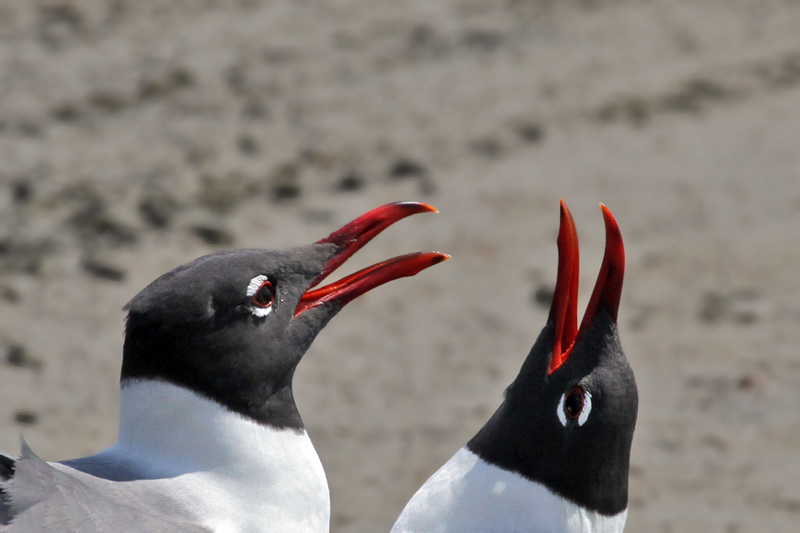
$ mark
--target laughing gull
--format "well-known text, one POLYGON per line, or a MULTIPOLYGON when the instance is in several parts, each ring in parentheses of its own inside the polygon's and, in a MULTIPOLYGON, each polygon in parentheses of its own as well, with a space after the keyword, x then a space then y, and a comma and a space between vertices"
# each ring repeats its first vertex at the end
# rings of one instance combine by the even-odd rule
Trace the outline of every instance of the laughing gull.
POLYGON ((420 488, 404 509, 392 530, 396 533, 538 532, 559 533, 618 533, 623 530, 627 515, 629 457, 637 414, 638 398, 634 375, 622 351, 618 334, 617 317, 624 272, 624 251, 620 231, 610 211, 601 205, 606 227, 606 247, 602 267, 581 325, 577 328, 578 242, 573 218, 562 200, 557 283, 548 321, 513 383, 506 389, 504 402, 481 430, 420 488))
POLYGON ((385 205, 367 213, 314 244, 279 251, 250 249, 212 253, 175 269, 155 280, 126 305, 128 311, 121 375, 121 408, 119 438, 115 445, 94 456, 55 463, 43 462, 23 441, 21 457, 0 456, 0 530, 8 533, 57 532, 278 532, 328 532, 331 503, 325 474, 293 400, 292 381, 295 368, 318 333, 339 310, 354 298, 390 280, 413 275, 450 257, 440 253, 415 253, 384 261, 321 288, 314 288, 349 257, 392 223, 412 214, 437 211, 426 204, 408 202, 385 205))

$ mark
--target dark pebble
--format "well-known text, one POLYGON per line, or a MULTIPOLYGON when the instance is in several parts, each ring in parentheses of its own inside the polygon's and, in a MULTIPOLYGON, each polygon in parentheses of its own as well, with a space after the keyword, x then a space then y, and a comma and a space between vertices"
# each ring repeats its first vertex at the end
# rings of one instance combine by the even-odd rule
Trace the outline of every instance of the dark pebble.
POLYGON ((26 204, 31 200, 33 193, 33 185, 27 180, 23 178, 16 181, 11 184, 11 191, 13 202, 16 204, 26 204))
POLYGON ((544 129, 540 124, 534 123, 529 123, 518 126, 516 132, 521 139, 529 143, 538 143, 543 141, 545 134, 544 129))
POLYGON ((292 164, 285 164, 277 167, 269 179, 270 184, 269 188, 270 194, 273 200, 279 202, 298 198, 301 194, 298 171, 296 165, 292 164))
POLYGON ((728 309, 730 305, 728 298, 721 294, 710 291, 702 295, 698 315, 700 321, 708 323, 714 323, 719 321, 728 309))
POLYGON ((751 390, 755 388, 757 384, 757 381, 755 377, 749 374, 746 374, 741 377, 738 382, 738 388, 741 390, 751 390))
POLYGON ((234 241, 234 236, 228 231, 224 229, 201 225, 196 225, 191 228, 192 233, 204 241, 207 245, 231 245, 234 241))
POLYGON ((160 95, 165 91, 163 84, 156 80, 150 79, 146 79, 139 82, 138 97, 142 100, 147 100, 158 97, 160 95))
POLYGON ((256 100, 249 100, 243 104, 242 111, 241 110, 242 117, 251 120, 261 120, 269 118, 270 114, 269 109, 264 103, 256 100))
POLYGON ((625 122, 635 126, 644 126, 651 117, 652 110, 649 102, 641 98, 633 97, 608 103, 600 107, 595 113, 595 117, 599 122, 608 123, 625 122))
POLYGON ((177 203, 171 196, 164 194, 154 194, 141 199, 138 206, 139 213, 143 220, 152 227, 157 228, 165 228, 169 226, 174 213, 177 208, 177 203))
POLYGON ((123 110, 128 104, 124 96, 116 93, 99 91, 89 96, 89 104, 96 109, 103 112, 112 113, 123 110))
POLYGON ((533 299, 536 304, 542 308, 549 309, 552 303, 554 295, 554 290, 551 286, 547 285, 542 285, 535 290, 533 295, 533 299))
POLYGON ((489 137, 484 137, 473 141, 469 144, 469 148, 478 155, 489 158, 495 158, 501 156, 503 153, 503 146, 499 140, 489 137))
POLYGON ((390 177, 398 179, 419 176, 426 174, 426 169, 422 164, 410 159, 401 158, 393 163, 389 171, 390 177))
POLYGON ((271 192, 272 198, 276 201, 281 201, 293 199, 299 197, 301 193, 300 186, 296 183, 281 183, 273 185, 271 192))
POLYGON ((484 52, 492 52, 497 50, 504 42, 504 36, 497 32, 489 30, 475 29, 466 31, 461 40, 467 47, 484 52))
POLYGON ((241 153, 249 156, 253 156, 259 153, 260 148, 255 138, 250 135, 246 134, 241 134, 237 139, 237 146, 241 153))
POLYGON ((126 275, 125 271, 120 268, 101 261, 96 259, 83 259, 82 266, 85 271, 95 277, 110 281, 124 281, 126 275))
POLYGON ((193 73, 186 68, 178 66, 174 68, 165 76, 142 79, 139 84, 138 93, 138 97, 142 100, 147 100, 167 96, 175 91, 192 87, 195 83, 195 77, 193 73))
POLYGON ((26 352, 24 347, 17 345, 11 345, 8 350, 6 358, 7 364, 10 366, 14 366, 18 367, 23 366, 26 358, 26 352))
POLYGON ((185 88, 192 87, 195 83, 195 76, 191 71, 186 68, 181 66, 177 66, 170 71, 168 78, 168 80, 172 87, 177 88, 185 88))
POLYGON ((0 300, 12 303, 16 303, 20 300, 20 296, 17 290, 10 286, 0 284, 0 300))
POLYGON ((101 240, 113 246, 121 246, 133 244, 138 241, 138 235, 134 229, 115 219, 108 211, 104 200, 97 198, 93 198, 75 212, 70 218, 69 222, 79 233, 84 241, 101 240))
POLYGON ((33 425, 37 423, 38 417, 35 413, 27 411, 22 411, 15 413, 14 418, 16 423, 26 425, 33 425))
POLYGON ((8 347, 6 355, 6 362, 8 366, 17 367, 33 366, 30 364, 36 362, 29 357, 24 346, 13 344, 8 347))
POLYGON ((71 103, 64 103, 57 106, 51 110, 51 116, 58 121, 67 122, 72 122, 77 120, 80 118, 81 112, 77 106, 71 103))
POLYGON ((723 100, 729 97, 729 91, 712 80, 696 79, 687 83, 677 91, 662 98, 660 102, 661 107, 667 111, 693 113, 701 111, 704 105, 711 101, 723 100))
POLYGON ((734 322, 743 325, 750 325, 758 322, 759 317, 755 312, 751 311, 741 311, 733 314, 732 319, 734 322))
POLYGON ((364 185, 364 181, 362 177, 356 173, 351 172, 343 176, 336 186, 336 190, 342 192, 353 192, 362 189, 364 185))
POLYGON ((0 239, 0 272, 19 272, 34 275, 39 275, 44 257, 50 253, 55 249, 55 245, 49 241, 27 242, 20 242, 0 239))

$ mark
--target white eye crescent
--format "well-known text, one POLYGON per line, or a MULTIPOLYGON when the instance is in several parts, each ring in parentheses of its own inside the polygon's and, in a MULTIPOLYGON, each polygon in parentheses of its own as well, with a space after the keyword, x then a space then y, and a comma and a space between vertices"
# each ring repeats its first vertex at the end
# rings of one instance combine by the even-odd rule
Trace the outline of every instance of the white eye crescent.
POLYGON ((580 386, 575 386, 561 396, 557 409, 557 416, 562 425, 566 427, 569 420, 577 420, 578 425, 581 426, 587 421, 592 409, 592 397, 590 392, 586 391, 580 386))
POLYGON ((271 313, 273 304, 274 294, 274 290, 273 285, 266 275, 260 275, 253 278, 249 283, 246 292, 246 297, 250 298, 250 310, 253 315, 259 317, 264 317, 271 313))

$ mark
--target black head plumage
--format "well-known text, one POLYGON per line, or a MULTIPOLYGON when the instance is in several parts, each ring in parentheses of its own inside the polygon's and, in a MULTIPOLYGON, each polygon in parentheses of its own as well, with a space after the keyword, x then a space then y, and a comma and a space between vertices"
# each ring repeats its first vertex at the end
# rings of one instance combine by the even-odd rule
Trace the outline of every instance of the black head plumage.
POLYGON ((617 315, 624 272, 624 251, 618 226, 610 212, 602 205, 606 228, 606 249, 602 267, 581 327, 577 327, 578 237, 571 215, 562 200, 561 225, 559 236, 559 273, 549 319, 525 361, 518 376, 506 391, 504 402, 487 423, 468 444, 468 448, 488 462, 518 473, 531 480, 542 483, 554 492, 583 507, 607 515, 615 514, 627 508, 629 459, 638 406, 638 393, 633 373, 621 347, 617 325, 617 315))
POLYGON ((409 203, 391 204, 375 209, 314 244, 283 250, 244 249, 210 254, 183 265, 160 277, 134 297, 126 307, 128 314, 121 375, 123 387, 132 380, 145 379, 164 380, 188 388, 254 420, 278 427, 303 428, 293 399, 292 380, 295 368, 319 332, 346 303, 374 287, 400 277, 412 275, 449 257, 439 253, 416 253, 384 261, 324 287, 314 289, 331 271, 389 225, 414 213, 436 211, 427 204, 409 203))

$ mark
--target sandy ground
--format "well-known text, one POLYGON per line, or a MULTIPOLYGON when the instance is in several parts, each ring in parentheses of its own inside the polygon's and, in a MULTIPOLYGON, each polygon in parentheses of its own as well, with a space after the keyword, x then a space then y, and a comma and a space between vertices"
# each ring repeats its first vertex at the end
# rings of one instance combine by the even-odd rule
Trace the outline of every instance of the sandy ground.
POLYGON ((43 457, 53 460, 91 454, 116 438, 123 306, 145 284, 172 267, 217 248, 250 246, 279 247, 311 242, 372 207, 404 198, 432 202, 442 213, 402 221, 349 262, 350 270, 408 251, 439 249, 454 259, 410 280, 397 281, 354 302, 327 327, 299 367, 295 388, 300 409, 325 466, 332 490, 334 533, 386 531, 416 487, 473 435, 499 403, 546 318, 547 306, 536 299, 555 283, 558 198, 565 198, 575 215, 582 245, 581 299, 585 303, 602 259, 603 235, 600 200, 614 211, 626 240, 628 263, 620 319, 622 340, 639 382, 641 403, 633 453, 628 532, 796 532, 800 513, 800 278, 800 2, 787 0, 719 1, 530 0, 310 1, 3 0, 0 11, 0 449, 15 451, 20 431, 43 457))

